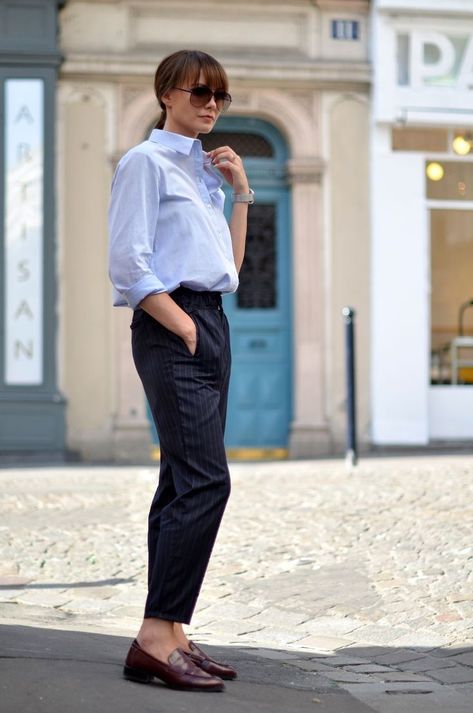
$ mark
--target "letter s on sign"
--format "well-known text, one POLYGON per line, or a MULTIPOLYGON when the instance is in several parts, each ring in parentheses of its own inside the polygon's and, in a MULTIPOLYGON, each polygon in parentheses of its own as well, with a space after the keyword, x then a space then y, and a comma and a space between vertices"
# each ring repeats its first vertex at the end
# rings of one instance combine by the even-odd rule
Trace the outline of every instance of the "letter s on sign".
POLYGON ((19 262, 17 266, 19 273, 18 277, 18 281, 22 282, 27 280, 30 278, 31 274, 30 270, 27 265, 29 261, 25 259, 19 262))

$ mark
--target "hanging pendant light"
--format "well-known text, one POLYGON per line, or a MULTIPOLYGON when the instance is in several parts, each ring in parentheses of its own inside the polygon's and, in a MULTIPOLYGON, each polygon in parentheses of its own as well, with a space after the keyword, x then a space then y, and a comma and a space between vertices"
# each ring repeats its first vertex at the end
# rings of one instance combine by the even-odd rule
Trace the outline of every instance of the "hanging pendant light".
POLYGON ((459 134, 453 139, 452 146, 453 150, 457 155, 462 156, 466 156, 471 152, 472 148, 472 139, 471 135, 467 134, 459 134))

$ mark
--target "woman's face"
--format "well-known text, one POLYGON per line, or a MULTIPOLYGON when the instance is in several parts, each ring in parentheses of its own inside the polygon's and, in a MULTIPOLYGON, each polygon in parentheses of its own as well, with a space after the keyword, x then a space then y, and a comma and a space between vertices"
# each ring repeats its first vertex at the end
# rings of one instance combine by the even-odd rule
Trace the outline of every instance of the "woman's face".
MULTIPOLYGON (((190 100, 191 96, 189 92, 181 90, 184 89, 190 89, 198 84, 208 86, 205 80, 203 73, 201 72, 197 82, 193 82, 185 81, 180 84, 180 89, 173 89, 163 96, 162 99, 166 106, 166 121, 164 127, 165 130, 184 135, 195 139, 199 133, 209 133, 212 129, 219 115, 217 105, 213 96, 209 100, 203 107, 196 107, 192 105, 190 100)), ((209 89, 215 90, 216 86, 209 89)))

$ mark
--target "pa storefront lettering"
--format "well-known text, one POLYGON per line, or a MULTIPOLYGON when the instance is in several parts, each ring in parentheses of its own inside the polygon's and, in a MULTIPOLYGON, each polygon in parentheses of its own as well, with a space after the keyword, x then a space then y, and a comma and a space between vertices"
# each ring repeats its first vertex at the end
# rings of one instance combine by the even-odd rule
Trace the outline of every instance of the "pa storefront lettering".
MULTIPOLYGON (((473 35, 451 36, 435 31, 427 31, 415 30, 408 34, 408 83, 412 88, 433 87, 451 87, 458 90, 468 90, 473 89, 473 35)), ((401 56, 400 63, 404 62, 401 56)))

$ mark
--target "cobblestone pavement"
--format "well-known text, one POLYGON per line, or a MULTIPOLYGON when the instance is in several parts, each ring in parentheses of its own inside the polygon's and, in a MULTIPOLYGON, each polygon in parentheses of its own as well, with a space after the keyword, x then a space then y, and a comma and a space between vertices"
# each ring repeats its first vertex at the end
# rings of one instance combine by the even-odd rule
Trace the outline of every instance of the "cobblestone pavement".
MULTIPOLYGON (((232 493, 189 633, 198 641, 249 649, 261 658, 276 659, 296 672, 309 672, 344 689, 382 713, 429 711, 461 712, 473 710, 473 456, 378 457, 366 459, 350 472, 342 461, 326 460, 232 465, 232 493)), ((146 589, 146 516, 157 478, 156 467, 51 467, 0 470, 0 623, 30 622, 58 628, 135 633, 142 615, 146 589)))

